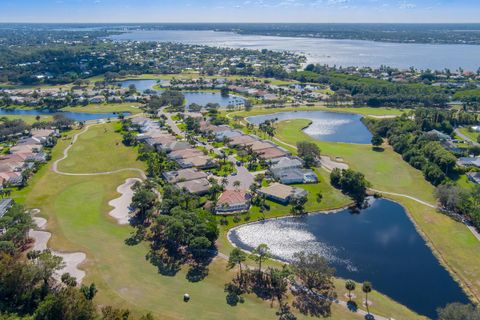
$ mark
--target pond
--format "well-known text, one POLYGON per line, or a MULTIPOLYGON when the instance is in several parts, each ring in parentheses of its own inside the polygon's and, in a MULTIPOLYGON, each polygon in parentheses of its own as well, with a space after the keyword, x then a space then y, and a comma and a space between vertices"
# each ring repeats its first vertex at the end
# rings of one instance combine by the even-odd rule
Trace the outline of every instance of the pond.
MULTIPOLYGON (((82 122, 82 121, 97 120, 112 118, 117 118, 119 115, 119 113, 93 113, 73 112, 69 112, 57 111, 45 109, 0 109, 0 116, 5 115, 11 115, 26 116, 24 115, 35 116, 39 115, 41 116, 50 115, 61 114, 75 121, 82 122)), ((129 115, 129 113, 121 113, 124 115, 129 115)))
MULTIPOLYGON (((280 260, 289 261, 295 252, 304 251, 317 253, 327 258, 335 268, 337 276, 347 279, 352 279, 359 282, 371 281, 375 289, 385 294, 420 314, 435 318, 437 308, 452 302, 468 303, 468 298, 459 286, 438 261, 417 231, 401 205, 385 199, 371 200, 370 206, 355 215, 346 209, 334 214, 315 214, 298 217, 289 217, 248 224, 232 230, 228 236, 230 241, 240 248, 250 251, 259 244, 264 243, 268 245, 273 255, 280 260)), ((357 288, 357 296, 361 289, 357 288)))
POLYGON ((295 119, 307 119, 312 121, 312 124, 304 130, 305 133, 318 140, 330 142, 338 142, 362 144, 370 144, 372 135, 365 125, 361 121, 362 116, 357 114, 331 112, 325 111, 296 111, 292 112, 283 112, 271 114, 248 117, 247 121, 256 125, 260 124, 266 120, 277 119, 280 121, 295 119))
MULTIPOLYGON (((195 103, 203 106, 209 103, 218 103, 222 107, 226 107, 229 105, 237 106, 235 105, 243 105, 244 99, 238 96, 230 95, 227 97, 222 96, 220 93, 216 92, 188 91, 182 91, 185 97, 187 104, 186 102, 187 109, 190 104, 195 103)), ((137 91, 142 92, 142 93, 147 90, 153 90, 160 93, 164 90, 156 90, 152 87, 157 84, 157 80, 126 80, 119 83, 122 88, 125 88, 132 84, 136 87, 137 91)))

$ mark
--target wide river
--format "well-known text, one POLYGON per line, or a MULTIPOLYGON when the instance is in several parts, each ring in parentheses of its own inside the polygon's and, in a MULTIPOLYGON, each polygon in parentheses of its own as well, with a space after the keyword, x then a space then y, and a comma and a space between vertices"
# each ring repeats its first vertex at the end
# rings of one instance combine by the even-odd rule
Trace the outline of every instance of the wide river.
POLYGON ((276 51, 291 51, 306 55, 309 63, 315 63, 342 66, 360 66, 379 67, 383 65, 406 69, 412 67, 423 69, 428 69, 442 70, 446 68, 453 70, 461 67, 467 70, 476 71, 480 66, 480 45, 445 45, 423 44, 390 43, 356 40, 344 40, 309 38, 264 36, 256 35, 243 35, 230 32, 167 30, 159 30, 157 31, 137 31, 111 36, 111 39, 120 40, 172 42, 223 47, 254 49, 268 49, 276 51))
MULTIPOLYGON (((371 281, 375 289, 421 314, 435 318, 437 308, 452 302, 468 303, 466 295, 438 261, 417 231, 402 206, 387 199, 372 200, 370 207, 356 214, 346 210, 331 214, 315 214, 298 217, 291 217, 268 220, 244 225, 232 230, 227 237, 237 246, 248 251, 263 243, 268 245, 274 257, 286 261, 292 259, 294 253, 304 251, 317 253, 327 258, 335 268, 338 276, 360 282, 371 281)), ((357 287, 356 294, 361 294, 361 289, 357 287)))

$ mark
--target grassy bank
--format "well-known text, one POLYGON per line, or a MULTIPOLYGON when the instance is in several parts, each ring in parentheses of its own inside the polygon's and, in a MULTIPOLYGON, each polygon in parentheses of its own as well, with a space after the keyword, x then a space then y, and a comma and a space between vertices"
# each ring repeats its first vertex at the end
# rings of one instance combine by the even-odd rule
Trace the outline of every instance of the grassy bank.
POLYGON ((353 107, 328 107, 324 105, 317 105, 313 106, 286 107, 282 108, 270 108, 263 106, 254 107, 251 111, 246 111, 228 112, 229 116, 233 118, 235 116, 246 117, 260 115, 270 114, 279 112, 302 111, 324 111, 337 112, 354 113, 359 114, 364 116, 381 117, 387 117, 398 116, 410 110, 406 109, 380 108, 365 107, 361 107, 357 108, 353 107))
MULTIPOLYGON (((294 145, 299 141, 313 141, 321 148, 323 154, 335 157, 341 157, 352 169, 362 172, 375 188, 384 191, 392 192, 409 195, 431 203, 435 201, 433 194, 434 187, 425 181, 421 172, 415 169, 402 160, 401 156, 393 151, 390 146, 385 146, 383 151, 375 151, 368 145, 363 145, 321 142, 313 139, 301 131, 310 121, 300 119, 282 122, 278 124, 276 137, 284 142, 294 145)), ((480 243, 463 224, 456 222, 433 209, 403 197, 391 197, 406 207, 420 231, 430 243, 437 255, 457 279, 476 297, 480 297, 480 254, 480 243)))

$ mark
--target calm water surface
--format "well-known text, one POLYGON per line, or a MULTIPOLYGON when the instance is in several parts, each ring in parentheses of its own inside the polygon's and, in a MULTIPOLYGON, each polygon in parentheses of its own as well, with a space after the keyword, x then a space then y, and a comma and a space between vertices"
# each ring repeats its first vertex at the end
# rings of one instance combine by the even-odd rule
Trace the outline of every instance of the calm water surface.
POLYGON ((363 116, 356 114, 343 113, 320 111, 298 111, 294 112, 283 112, 271 114, 248 117, 247 121, 257 125, 267 120, 276 119, 279 121, 295 119, 307 119, 312 121, 312 124, 303 131, 314 138, 322 141, 351 143, 366 144, 370 144, 372 135, 365 125, 360 121, 363 116))
MULTIPOLYGON (((372 282, 374 288, 419 313, 431 317, 436 317, 436 309, 452 302, 468 303, 468 299, 459 286, 441 265, 416 230, 402 206, 389 200, 380 199, 372 201, 371 206, 357 214, 353 214, 346 210, 333 214, 316 214, 305 216, 268 220, 243 226, 230 232, 229 238, 233 243, 241 248, 249 251, 261 243, 267 244, 275 257, 286 261, 290 260, 295 252, 304 251, 318 253, 330 260, 340 277, 360 282, 368 280, 372 282)), ((356 294, 360 294, 359 287, 356 294)))
MULTIPOLYGON (((229 105, 240 105, 244 103, 244 99, 240 97, 231 95, 228 97, 223 97, 220 93, 214 92, 200 92, 194 91, 190 92, 186 91, 181 91, 184 95, 187 102, 187 108, 190 104, 195 103, 203 106, 209 103, 218 103, 221 107, 225 107, 229 105)), ((157 84, 157 80, 127 80, 119 83, 121 87, 125 88, 132 84, 136 86, 137 91, 142 92, 149 90, 153 90, 158 92, 162 92, 164 90, 154 90, 152 87, 157 84)))
POLYGON ((379 67, 383 65, 406 69, 412 66, 421 69, 431 69, 442 70, 446 68, 454 70, 460 67, 468 70, 475 71, 480 67, 480 45, 437 45, 423 44, 389 43, 355 40, 316 39, 312 38, 283 37, 252 35, 242 35, 230 32, 198 31, 168 30, 159 30, 155 31, 136 31, 109 37, 116 40, 156 41, 163 42, 175 42, 222 47, 254 49, 268 49, 278 51, 289 51, 301 53, 307 56, 309 63, 316 63, 341 66, 360 66, 379 67))
MULTIPOLYGON (((65 115, 66 117, 78 122, 93 120, 98 120, 110 118, 117 118, 120 113, 90 113, 74 112, 52 111, 45 109, 44 110, 36 109, 25 110, 21 109, 0 109, 0 116, 5 115, 27 115, 36 116, 60 114, 65 115)), ((130 113, 123 113, 124 115, 128 115, 130 113)))

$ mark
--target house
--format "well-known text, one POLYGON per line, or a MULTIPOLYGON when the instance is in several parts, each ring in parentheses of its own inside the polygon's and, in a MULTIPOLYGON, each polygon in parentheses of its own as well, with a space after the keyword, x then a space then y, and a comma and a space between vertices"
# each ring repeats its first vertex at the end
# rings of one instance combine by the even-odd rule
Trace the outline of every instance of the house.
POLYGON ((247 144, 250 144, 258 140, 259 139, 249 135, 242 135, 240 136, 239 136, 231 138, 228 144, 233 147, 240 146, 247 144))
POLYGON ((297 158, 283 157, 281 158, 275 159, 274 163, 270 168, 271 171, 278 170, 283 170, 290 169, 300 168, 304 167, 302 161, 297 158))
POLYGON ((156 147, 158 151, 162 151, 168 153, 173 151, 189 149, 192 146, 186 141, 172 141, 174 142, 170 142, 163 144, 157 144, 156 147))
POLYGON ((256 152, 260 152, 262 150, 274 147, 276 147, 276 145, 272 143, 264 141, 254 141, 254 142, 246 144, 246 145, 250 147, 252 151, 256 152))
POLYGON ((241 212, 249 210, 251 197, 250 194, 245 191, 241 190, 227 190, 222 193, 218 199, 216 207, 216 214, 231 214, 237 212, 241 212))
POLYGON ((275 183, 271 185, 263 188, 259 190, 259 194, 263 194, 269 199, 279 202, 283 204, 288 204, 290 201, 292 199, 304 197, 308 195, 308 193, 306 190, 299 188, 295 188, 279 183, 275 183))
POLYGON ((434 129, 434 130, 429 131, 428 130, 427 135, 433 136, 437 138, 441 141, 443 141, 450 140, 451 138, 450 136, 439 131, 434 129))
POLYGON ((480 158, 478 157, 462 157, 457 160, 457 164, 460 166, 471 167, 480 167, 480 158))
POLYGON ((215 139, 218 141, 222 141, 226 139, 230 139, 229 140, 235 137, 241 136, 244 135, 240 132, 235 130, 227 130, 225 131, 219 132, 215 134, 215 139))
POLYGON ((89 103, 96 104, 100 104, 105 102, 105 97, 103 96, 98 95, 96 96, 95 96, 89 99, 89 103))
POLYGON ((209 192, 211 186, 209 182, 206 178, 200 178, 202 179, 198 179, 180 182, 176 183, 176 186, 180 189, 184 189, 188 191, 190 193, 198 195, 203 195, 209 192))
POLYGON ((472 182, 478 184, 480 184, 480 172, 468 172, 467 174, 467 178, 472 182))
POLYGON ((170 183, 175 183, 185 181, 195 180, 198 179, 207 178, 207 174, 205 172, 194 169, 183 169, 176 171, 163 172, 162 174, 166 181, 170 183))
POLYGON ((191 168, 193 167, 203 169, 207 169, 212 168, 216 166, 216 163, 213 158, 209 157, 210 156, 200 155, 202 156, 197 156, 189 158, 177 159, 176 158, 176 162, 180 165, 181 168, 191 168))
POLYGON ((272 147, 272 148, 263 149, 258 152, 259 153, 259 157, 265 160, 269 160, 273 159, 287 156, 289 154, 285 151, 281 150, 282 149, 272 147))
POLYGON ((314 172, 310 169, 294 168, 290 168, 288 169, 281 169, 271 170, 274 177, 284 184, 312 183, 318 182, 318 178, 314 172))
POLYGON ((198 149, 190 148, 186 149, 173 151, 168 154, 168 158, 172 160, 183 159, 199 156, 203 156, 204 152, 198 149))
POLYGON ((9 198, 5 198, 0 201, 0 218, 2 218, 8 211, 13 205, 13 200, 9 198))

